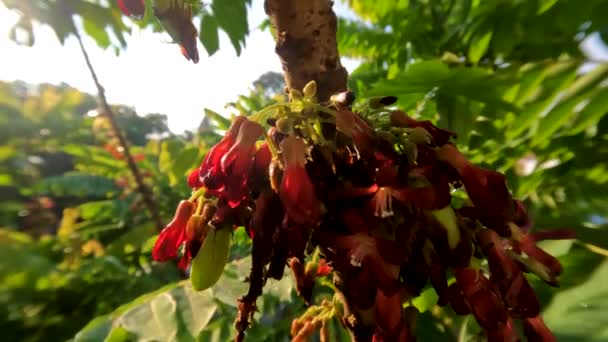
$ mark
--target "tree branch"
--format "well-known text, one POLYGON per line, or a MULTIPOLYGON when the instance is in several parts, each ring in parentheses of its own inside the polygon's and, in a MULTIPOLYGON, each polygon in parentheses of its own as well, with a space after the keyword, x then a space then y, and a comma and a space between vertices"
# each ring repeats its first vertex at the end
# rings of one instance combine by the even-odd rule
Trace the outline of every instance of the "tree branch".
POLYGON ((120 128, 115 115, 108 103, 106 98, 104 89, 100 83, 96 73, 93 67, 78 30, 74 28, 73 30, 79 44, 81 51, 91 75, 97 89, 99 105, 110 123, 113 132, 118 140, 123 153, 127 162, 127 165, 137 185, 138 192, 142 195, 145 204, 158 230, 162 230, 164 226, 158 212, 158 207, 151 191, 144 182, 140 171, 131 154, 128 143, 120 128))
POLYGON ((317 82, 317 97, 320 102, 326 102, 332 95, 347 89, 347 71, 341 64, 336 42, 337 18, 332 9, 333 1, 327 0, 308 0, 304 1, 292 0, 265 0, 265 10, 277 32, 276 52, 282 63, 287 88, 301 90, 311 79, 317 82))

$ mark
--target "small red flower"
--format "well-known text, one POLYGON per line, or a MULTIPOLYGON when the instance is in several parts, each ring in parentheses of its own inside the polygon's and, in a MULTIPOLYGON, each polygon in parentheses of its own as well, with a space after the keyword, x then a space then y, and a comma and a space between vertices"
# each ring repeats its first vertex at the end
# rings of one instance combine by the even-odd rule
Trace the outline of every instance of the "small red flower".
POLYGON ((152 251, 152 256, 155 261, 166 261, 172 259, 177 258, 179 248, 187 239, 186 232, 186 228, 188 221, 192 215, 195 208, 192 202, 183 200, 179 204, 176 210, 173 220, 161 231, 152 251))
POLYGON ((254 178, 254 181, 260 181, 269 177, 269 169, 270 163, 272 159, 272 154, 268 145, 265 141, 256 152, 255 154, 253 167, 252 172, 252 178, 254 178))
POLYGON ((496 330, 501 329, 506 322, 508 317, 501 298, 488 278, 485 277, 481 271, 471 268, 455 269, 455 277, 479 325, 486 330, 496 330))
POLYGON ((374 310, 376 319, 376 333, 377 341, 407 341, 399 338, 405 325, 403 318, 403 310, 402 297, 400 291, 388 297, 383 291, 377 291, 374 310))
POLYGON ((328 265, 327 261, 324 259, 320 259, 319 262, 316 275, 319 277, 325 276, 329 274, 332 270, 332 267, 328 265))
POLYGON ((220 161, 220 168, 225 188, 225 192, 220 195, 227 199, 229 205, 234 208, 240 204, 247 192, 247 182, 250 170, 254 163, 254 158, 256 151, 255 143, 264 132, 263 127, 255 122, 246 119, 241 124, 237 135, 233 145, 222 157, 220 161))
POLYGON ((491 279, 497 286, 503 298, 505 304, 512 316, 517 318, 524 317, 534 317, 538 315, 540 311, 540 304, 531 286, 523 274, 518 264, 506 253, 504 243, 496 233, 489 229, 483 229, 475 235, 481 247, 483 252, 487 257, 491 273, 491 279))
POLYGON ((546 325, 540 316, 532 318, 528 318, 523 321, 524 334, 528 339, 528 341, 541 342, 554 342, 558 341, 546 325))
POLYGON ((394 111, 390 113, 390 121, 393 126, 397 127, 410 128, 414 128, 418 127, 423 128, 430 134, 433 139, 433 143, 438 146, 441 146, 449 142, 451 138, 456 136, 456 133, 443 129, 439 128, 432 124, 432 122, 427 120, 425 121, 419 121, 409 116, 403 111, 394 111))
POLYGON ((200 168, 196 168, 196 169, 192 171, 189 175, 187 179, 187 182, 190 187, 194 189, 197 189, 203 186, 203 183, 201 182, 200 175, 200 168))
POLYGON ((517 331, 514 326, 513 320, 510 317, 505 324, 500 329, 496 330, 487 331, 487 338, 488 342, 519 342, 520 340, 519 335, 517 331))
POLYGON ((358 115, 358 114, 348 110, 340 110, 336 116, 336 129, 348 137, 352 139, 354 145, 359 152, 367 156, 373 156, 375 151, 373 150, 374 142, 374 133, 365 120, 358 115))
POLYGON ((281 152, 285 169, 279 191, 279 194, 288 216, 297 224, 314 224, 320 218, 320 203, 315 194, 314 186, 307 173, 305 168, 306 160, 306 145, 302 139, 291 136, 284 139, 281 143, 281 152))
POLYGON ((223 185, 219 180, 221 168, 220 161, 221 163, 222 158, 232 147, 235 143, 241 126, 247 119, 243 116, 238 116, 233 120, 232 124, 220 142, 212 147, 207 154, 204 159, 199 170, 199 174, 201 182, 207 189, 213 191, 222 189, 223 185))
POLYGON ((378 286, 387 294, 390 295, 398 289, 397 282, 399 271, 399 266, 403 260, 403 252, 394 241, 379 237, 374 237, 368 233, 368 225, 369 221, 365 220, 355 209, 344 212, 343 217, 344 222, 352 233, 349 235, 326 235, 327 241, 332 241, 338 251, 344 251, 340 253, 341 257, 347 259, 347 263, 352 267, 361 268, 369 268, 379 282, 378 286))
POLYGON ((500 173, 480 168, 473 165, 463 156, 453 144, 446 144, 439 151, 437 155, 438 159, 447 162, 457 171, 469 197, 475 206, 475 212, 479 221, 489 228, 496 230, 501 236, 509 236, 507 224, 516 219, 517 209, 517 203, 512 197, 506 185, 505 177, 500 173))
POLYGON ((187 60, 191 60, 195 63, 198 63, 199 57, 197 46, 197 41, 198 33, 196 28, 192 22, 192 11, 191 4, 180 2, 172 2, 169 6, 163 9, 156 7, 154 9, 154 13, 173 40, 178 44, 183 55, 187 60))
MULTIPOLYGON (((557 278, 563 271, 561 264, 556 258, 535 245, 536 240, 533 234, 529 234, 522 232, 520 228, 513 224, 510 224, 511 233, 513 238, 513 244, 515 248, 524 252, 528 257, 541 264, 544 269, 542 273, 544 274, 543 280, 552 285, 557 285, 557 278)), ((557 231, 553 237, 556 238, 574 238, 573 232, 569 231, 557 231)), ((538 236, 542 238, 542 234, 538 236)))
POLYGON ((145 11, 145 4, 144 0, 117 0, 117 4, 123 14, 132 17, 136 19, 140 19, 144 17, 145 11))

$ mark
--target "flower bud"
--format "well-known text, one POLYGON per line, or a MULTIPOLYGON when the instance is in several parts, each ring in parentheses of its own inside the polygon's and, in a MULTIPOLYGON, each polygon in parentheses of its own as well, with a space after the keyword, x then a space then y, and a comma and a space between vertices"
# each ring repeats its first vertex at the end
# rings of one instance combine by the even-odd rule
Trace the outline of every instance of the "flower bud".
POLYGON ((181 244, 186 241, 186 229, 187 223, 194 211, 194 206, 192 202, 184 200, 179 203, 172 221, 161 231, 152 251, 153 259, 157 261, 166 261, 170 259, 177 258, 178 254, 178 249, 181 244))
POLYGON ((219 279, 222 274, 228 259, 232 237, 232 230, 224 227, 220 229, 210 229, 206 238, 192 262, 190 277, 193 289, 200 291, 204 290, 214 285, 219 279))
POLYGON ((304 97, 309 98, 311 98, 315 96, 317 91, 317 86, 315 81, 313 79, 312 81, 308 82, 303 89, 303 93, 304 97))

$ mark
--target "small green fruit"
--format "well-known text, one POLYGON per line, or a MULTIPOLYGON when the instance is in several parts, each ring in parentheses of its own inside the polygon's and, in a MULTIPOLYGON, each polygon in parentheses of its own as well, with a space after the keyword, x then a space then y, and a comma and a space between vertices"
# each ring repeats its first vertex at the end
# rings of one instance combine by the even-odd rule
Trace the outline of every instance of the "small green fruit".
POLYGON ((232 237, 231 229, 227 228, 221 229, 210 229, 199 251, 193 260, 190 275, 192 286, 196 291, 202 291, 214 285, 219 279, 222 274, 228 259, 232 237))

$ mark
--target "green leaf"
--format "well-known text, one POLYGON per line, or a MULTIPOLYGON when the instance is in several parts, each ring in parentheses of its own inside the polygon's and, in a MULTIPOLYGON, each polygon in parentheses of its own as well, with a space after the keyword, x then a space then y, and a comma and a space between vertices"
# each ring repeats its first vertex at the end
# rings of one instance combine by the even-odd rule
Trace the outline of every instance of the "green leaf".
POLYGON ((597 123, 608 111, 608 87, 604 87, 597 92, 591 99, 589 103, 585 107, 577 116, 568 133, 571 134, 576 134, 597 123))
POLYGON ((546 82, 539 97, 539 99, 531 103, 526 104, 523 111, 517 117, 505 133, 507 139, 514 139, 536 122, 542 114, 555 100, 562 91, 572 84, 576 77, 578 64, 571 63, 561 68, 556 68, 556 73, 550 80, 546 82))
POLYGON ((539 15, 545 12, 555 5, 558 1, 559 0, 540 0, 539 3, 540 6, 539 7, 537 14, 539 15))
POLYGON ((219 48, 219 43, 218 26, 215 17, 207 13, 203 13, 201 17, 200 32, 199 39, 211 57, 219 48))
POLYGON ((427 93, 437 86, 440 86, 444 80, 448 77, 450 71, 447 65, 439 61, 424 61, 413 64, 404 72, 400 74, 392 80, 384 80, 375 85, 373 89, 368 95, 371 96, 380 96, 393 95, 397 96, 401 94, 418 93, 422 94, 427 93))
POLYGON ((487 51, 492 38, 493 33, 492 29, 482 33, 478 33, 474 35, 470 43, 468 53, 468 58, 473 64, 477 64, 487 51))
POLYGON ((560 102, 544 117, 539 121, 538 128, 534 133, 534 137, 531 144, 535 145, 544 141, 554 133, 567 121, 574 115, 574 108, 580 103, 588 100, 589 95, 593 95, 598 91, 594 87, 605 78, 608 73, 608 63, 597 66, 595 69, 580 77, 569 87, 564 92, 561 97, 560 102))
POLYGON ((198 157, 199 153, 199 149, 196 147, 191 147, 182 150, 176 157, 172 164, 171 172, 172 184, 176 184, 184 181, 184 177, 186 174, 186 172, 198 166, 200 162, 198 157))
POLYGON ((583 242, 588 243, 608 250, 608 226, 602 226, 600 227, 594 228, 580 227, 576 229, 576 235, 577 239, 583 242))
POLYGON ((606 341, 608 337, 608 315, 605 314, 608 309, 608 276, 608 261, 605 260, 599 267, 595 269, 588 280, 580 285, 561 292, 554 296, 553 300, 544 312, 544 320, 552 330, 559 341, 606 341))
POLYGON ((109 336, 112 329, 112 321, 110 315, 106 315, 97 317, 88 323, 82 330, 78 332, 74 338, 74 342, 91 342, 102 341, 106 340, 106 337, 109 336))
POLYGON ((227 34, 238 55, 241 53, 241 49, 244 45, 248 30, 246 0, 213 0, 211 7, 218 26, 222 28, 227 34))
POLYGON ((426 312, 432 308, 436 305, 438 300, 438 296, 434 288, 430 287, 423 291, 419 296, 413 299, 412 304, 422 313, 426 312))
POLYGON ((98 26, 98 23, 88 17, 84 19, 84 28, 85 32, 95 40, 99 46, 105 49, 111 44, 110 39, 108 34, 103 26, 98 26))
POLYGON ((230 119, 229 119, 214 111, 210 109, 205 108, 204 111, 206 117, 210 119, 214 122, 218 129, 222 130, 226 130, 230 127, 231 123, 230 119))

